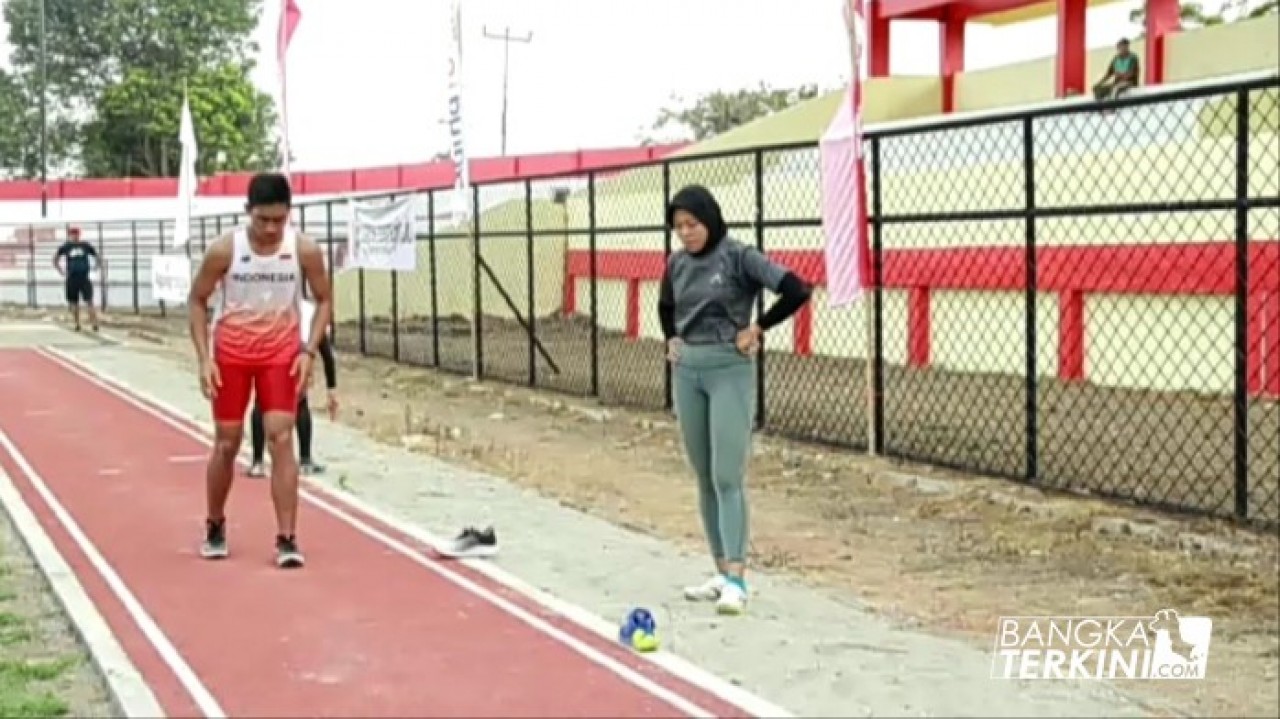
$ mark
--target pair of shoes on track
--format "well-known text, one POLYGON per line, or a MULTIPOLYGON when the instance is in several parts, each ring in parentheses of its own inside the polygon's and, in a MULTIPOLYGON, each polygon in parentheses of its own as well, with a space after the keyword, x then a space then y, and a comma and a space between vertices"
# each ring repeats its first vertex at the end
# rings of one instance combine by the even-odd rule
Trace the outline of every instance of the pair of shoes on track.
MULTIPOLYGON (((206 521, 206 535, 201 547, 201 556, 206 559, 222 559, 227 557, 229 553, 226 535, 225 519, 220 522, 206 521)), ((305 559, 299 547, 295 537, 288 537, 281 535, 276 536, 276 565, 281 568, 298 568, 304 566, 305 559)))
MULTIPOLYGON (((312 476, 321 474, 325 471, 325 467, 311 460, 304 460, 299 462, 299 471, 301 475, 312 476)), ((256 462, 251 465, 247 471, 247 476, 255 478, 263 478, 268 476, 268 472, 262 462, 256 462)))
POLYGON ((684 597, 690 601, 716 602, 717 614, 735 616, 741 614, 745 611, 748 598, 748 593, 745 586, 731 581, 723 575, 717 574, 700 584, 684 588, 684 597))

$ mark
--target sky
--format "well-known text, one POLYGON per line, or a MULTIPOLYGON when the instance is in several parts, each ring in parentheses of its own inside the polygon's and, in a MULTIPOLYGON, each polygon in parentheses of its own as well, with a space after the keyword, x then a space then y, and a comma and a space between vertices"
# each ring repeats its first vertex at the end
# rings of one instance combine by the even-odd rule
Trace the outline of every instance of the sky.
MULTIPOLYGON (((691 98, 715 89, 732 90, 764 82, 778 87, 814 83, 831 90, 847 82, 850 65, 839 0, 463 0, 464 115, 470 156, 500 155, 504 43, 484 38, 484 33, 532 34, 531 43, 511 43, 507 155, 635 145, 673 96, 691 98)), ((446 71, 449 46, 449 0, 296 0, 303 15, 288 54, 288 116, 295 171, 420 163, 445 150, 446 71)), ((971 24, 966 39, 966 67, 978 69, 1050 56, 1056 44, 1056 20, 1052 17, 1001 29, 971 24)), ((894 23, 891 70, 894 75, 936 75, 938 64, 938 29, 935 23, 894 23)), ((1119 37, 1138 32, 1127 16, 1142 0, 1124 0, 1089 11, 1086 42, 1091 48, 1112 46, 1119 37)), ((255 38, 262 50, 253 79, 267 92, 278 93, 275 35, 280 3, 268 0, 255 38)))

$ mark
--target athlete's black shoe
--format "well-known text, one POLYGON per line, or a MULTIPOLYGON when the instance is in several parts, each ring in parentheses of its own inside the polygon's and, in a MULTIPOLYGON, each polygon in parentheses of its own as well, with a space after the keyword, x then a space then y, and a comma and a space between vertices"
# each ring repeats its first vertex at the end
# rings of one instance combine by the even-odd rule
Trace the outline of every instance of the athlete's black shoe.
POLYGON ((297 544, 296 538, 292 536, 277 535, 276 542, 276 565, 281 568, 298 568, 304 565, 305 559, 297 544))
POLYGON ((228 547, 226 535, 226 520, 224 518, 216 522, 212 520, 206 520, 206 535, 201 548, 201 556, 207 559, 220 559, 228 556, 228 547))

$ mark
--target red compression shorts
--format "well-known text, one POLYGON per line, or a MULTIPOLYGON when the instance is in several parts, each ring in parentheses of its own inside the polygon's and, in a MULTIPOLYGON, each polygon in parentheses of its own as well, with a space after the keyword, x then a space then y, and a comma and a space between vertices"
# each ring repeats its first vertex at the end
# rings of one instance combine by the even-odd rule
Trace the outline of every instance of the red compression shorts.
POLYGON ((244 421, 251 396, 256 396, 258 405, 264 414, 270 412, 295 414, 299 400, 295 380, 291 374, 292 364, 251 365, 226 363, 219 361, 216 365, 220 374, 221 386, 214 388, 215 394, 212 402, 214 421, 232 423, 244 421))

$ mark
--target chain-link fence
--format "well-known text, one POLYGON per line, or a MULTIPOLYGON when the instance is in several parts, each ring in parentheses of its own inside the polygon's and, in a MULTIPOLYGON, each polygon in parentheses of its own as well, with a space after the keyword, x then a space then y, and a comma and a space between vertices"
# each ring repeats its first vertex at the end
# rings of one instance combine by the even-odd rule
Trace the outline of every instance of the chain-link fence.
MULTIPOLYGON (((343 270, 351 198, 296 207, 295 222, 324 244, 335 289, 334 339, 343 349, 414 364, 655 409, 671 408, 671 385, 656 310, 659 282, 674 241, 664 225, 666 200, 681 186, 696 181, 715 192, 735 237, 768 253, 815 285, 815 299, 788 324, 770 333, 758 364, 758 426, 781 435, 857 448, 1054 487, 1275 524, 1280 514, 1280 80, 1268 79, 1140 96, 1107 105, 1069 104, 1033 111, 870 129, 865 136, 874 271, 870 291, 850 307, 833 309, 826 303, 818 148, 812 143, 682 157, 616 170, 475 186, 465 201, 469 221, 456 223, 451 189, 414 194, 419 231, 416 271, 343 270)), ((150 306, 149 260, 173 234, 170 222, 81 225, 108 261, 108 278, 98 299, 105 308, 139 310, 150 306)), ((57 231, 15 228, 0 257, 0 302, 58 305, 62 288, 50 264, 57 231)), ((208 216, 193 222, 192 257, 240 219, 208 216)))

